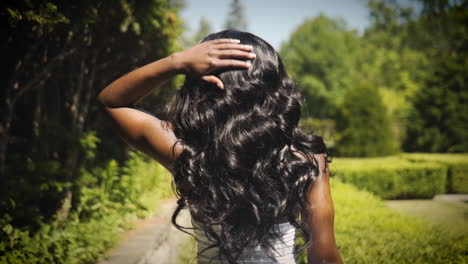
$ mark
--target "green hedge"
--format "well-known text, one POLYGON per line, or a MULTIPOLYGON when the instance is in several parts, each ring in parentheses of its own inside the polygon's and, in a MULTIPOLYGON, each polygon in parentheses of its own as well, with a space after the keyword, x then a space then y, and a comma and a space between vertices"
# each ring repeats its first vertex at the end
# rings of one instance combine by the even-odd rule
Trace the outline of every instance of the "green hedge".
POLYGON ((26 228, 16 228, 7 214, 0 219, 0 264, 26 263, 30 264, 55 263, 93 263, 105 253, 107 249, 114 245, 119 235, 124 229, 129 228, 134 220, 153 213, 159 200, 172 195, 171 178, 164 168, 141 153, 131 153, 130 158, 123 166, 119 166, 116 161, 112 160, 102 167, 91 171, 81 170, 79 182, 80 189, 79 193, 80 201, 77 207, 73 209, 68 219, 62 223, 43 223, 38 230, 32 231, 26 228))
MULTIPOLYGON (((332 179, 331 183, 335 212, 335 233, 337 245, 346 264, 363 264, 370 263, 389 264, 400 263, 423 264, 429 263, 433 264, 468 263, 468 253, 467 249, 468 239, 464 234, 460 234, 455 237, 451 236, 439 226, 431 224, 427 221, 410 217, 397 212, 389 208, 377 197, 368 192, 360 190, 349 184, 342 183, 338 180, 332 179)), ((306 263, 304 254, 298 263, 306 263)), ((300 237, 297 243, 301 243, 300 237)))
POLYGON ((446 165, 448 169, 447 174, 447 193, 468 193, 468 154, 440 154, 418 153, 413 153, 409 154, 404 154, 401 156, 413 162, 431 162, 446 165))
POLYGON ((384 199, 428 198, 432 198, 434 195, 444 193, 447 180, 446 166, 441 164, 430 162, 421 162, 415 163, 398 157, 375 158, 340 158, 334 159, 330 166, 332 172, 338 178, 344 182, 351 183, 361 189, 367 190, 384 199))

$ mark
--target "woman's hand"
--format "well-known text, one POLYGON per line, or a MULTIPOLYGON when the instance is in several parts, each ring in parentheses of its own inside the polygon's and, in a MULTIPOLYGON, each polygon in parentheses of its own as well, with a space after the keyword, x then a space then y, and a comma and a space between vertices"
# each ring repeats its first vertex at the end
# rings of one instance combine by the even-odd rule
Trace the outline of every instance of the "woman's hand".
POLYGON ((199 77, 204 80, 216 84, 219 88, 224 89, 223 84, 219 78, 209 74, 215 71, 232 67, 247 68, 251 66, 250 60, 256 57, 255 53, 249 52, 253 49, 251 45, 245 45, 238 43, 241 41, 234 39, 218 39, 214 40, 208 41, 199 44, 189 49, 173 54, 175 63, 179 72, 185 74, 199 77))

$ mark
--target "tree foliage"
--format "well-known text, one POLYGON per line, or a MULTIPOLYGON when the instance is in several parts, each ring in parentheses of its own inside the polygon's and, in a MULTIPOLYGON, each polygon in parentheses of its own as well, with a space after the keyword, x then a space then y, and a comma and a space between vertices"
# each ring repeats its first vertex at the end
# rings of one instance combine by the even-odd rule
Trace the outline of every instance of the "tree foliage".
POLYGON ((425 0, 423 12, 418 23, 419 30, 415 32, 411 45, 416 49, 423 50, 430 59, 430 64, 427 69, 428 73, 427 77, 424 81, 424 85, 415 95, 412 99, 412 111, 408 117, 408 132, 404 144, 406 150, 411 151, 442 152, 468 152, 468 26, 468 1, 425 0))
MULTIPOLYGON (((371 24, 362 35, 347 29, 343 21, 328 18, 323 15, 307 20, 293 32, 289 40, 282 45, 281 54, 290 73, 299 83, 305 95, 305 117, 319 119, 334 119, 338 107, 345 98, 346 91, 365 82, 378 90, 389 115, 390 126, 395 135, 394 145, 406 151, 457 152, 467 151, 468 127, 466 73, 468 69, 467 48, 467 1, 427 0, 418 1, 411 7, 404 6, 393 0, 370 0, 368 4, 370 13, 371 24)), ((342 134, 344 127, 336 124, 337 135, 342 134)))
POLYGON ((388 114, 377 89, 367 84, 362 84, 354 87, 347 92, 344 102, 340 106, 337 121, 337 128, 340 132, 339 139, 336 147, 339 154, 343 156, 365 157, 390 155, 396 152, 394 136, 392 131, 388 114))
POLYGON ((175 40, 180 33, 178 11, 166 0, 138 1, 82 1, 73 3, 52 0, 24 1, 2 3, 0 16, 3 35, 1 55, 3 59, 1 77, 3 87, 0 91, 0 162, 1 168, 0 215, 9 215, 16 226, 30 226, 37 221, 66 221, 71 211, 75 210, 80 204, 80 170, 96 168, 111 158, 117 158, 121 161, 127 158, 127 148, 116 134, 109 134, 112 125, 104 118, 96 99, 98 92, 119 75, 164 56, 176 49, 175 40))
POLYGON ((209 20, 203 17, 202 17, 199 22, 199 26, 198 31, 194 34, 193 38, 196 43, 198 43, 209 34, 213 32, 213 30, 211 24, 209 20))
POLYGON ((343 100, 346 89, 352 85, 352 79, 355 71, 354 67, 357 63, 357 51, 361 45, 356 31, 346 29, 346 23, 342 20, 329 18, 322 14, 312 19, 307 20, 294 31, 288 41, 281 46, 280 53, 287 67, 288 71, 296 81, 298 81, 305 95, 305 116, 311 116, 317 118, 327 118, 334 117, 336 110, 338 104, 343 100))
POLYGON ((247 31, 248 25, 247 19, 245 15, 244 7, 240 1, 241 0, 232 0, 229 13, 226 19, 224 27, 227 29, 242 31, 247 31))
POLYGON ((205 37, 209 34, 213 32, 212 26, 210 22, 207 18, 203 17, 201 17, 199 21, 199 23, 197 31, 191 35, 187 34, 186 32, 181 36, 180 40, 182 48, 186 49, 192 47, 198 43, 205 37))

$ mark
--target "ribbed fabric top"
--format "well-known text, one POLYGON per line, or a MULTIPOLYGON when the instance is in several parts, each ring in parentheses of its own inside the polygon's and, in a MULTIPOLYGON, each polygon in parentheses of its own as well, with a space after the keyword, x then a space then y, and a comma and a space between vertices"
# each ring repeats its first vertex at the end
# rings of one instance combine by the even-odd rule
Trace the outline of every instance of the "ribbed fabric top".
MULTIPOLYGON (((276 261, 267 255, 262 249, 260 245, 250 248, 246 248, 237 263, 254 264, 260 263, 265 264, 275 263, 284 264, 296 264, 294 252, 295 247, 296 231, 295 227, 288 222, 284 223, 276 224, 272 227, 281 234, 281 241, 279 238, 272 244, 276 250, 272 252, 276 259, 276 261)), ((211 248, 203 252, 203 250, 214 243, 206 237, 205 233, 201 230, 195 228, 194 232, 197 243, 197 252, 198 264, 221 264, 228 263, 225 258, 219 259, 219 249, 216 247, 211 248)), ((197 223, 192 218, 192 224, 194 227, 198 227, 197 223)))

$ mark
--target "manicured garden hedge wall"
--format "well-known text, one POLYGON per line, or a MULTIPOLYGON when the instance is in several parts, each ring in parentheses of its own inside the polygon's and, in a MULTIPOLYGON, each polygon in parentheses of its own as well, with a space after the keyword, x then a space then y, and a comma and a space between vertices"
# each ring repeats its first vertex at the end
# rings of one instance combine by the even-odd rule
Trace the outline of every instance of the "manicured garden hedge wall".
POLYGON ((413 162, 428 162, 440 164, 443 164, 447 166, 447 193, 468 193, 468 154, 441 154, 419 153, 412 153, 410 154, 403 154, 402 157, 413 162))
POLYGON ((361 189, 367 190, 384 199, 432 198, 435 194, 446 193, 447 171, 446 165, 432 162, 413 162, 399 157, 393 156, 382 158, 338 158, 334 159, 330 166, 332 172, 340 181, 351 183, 361 189))

